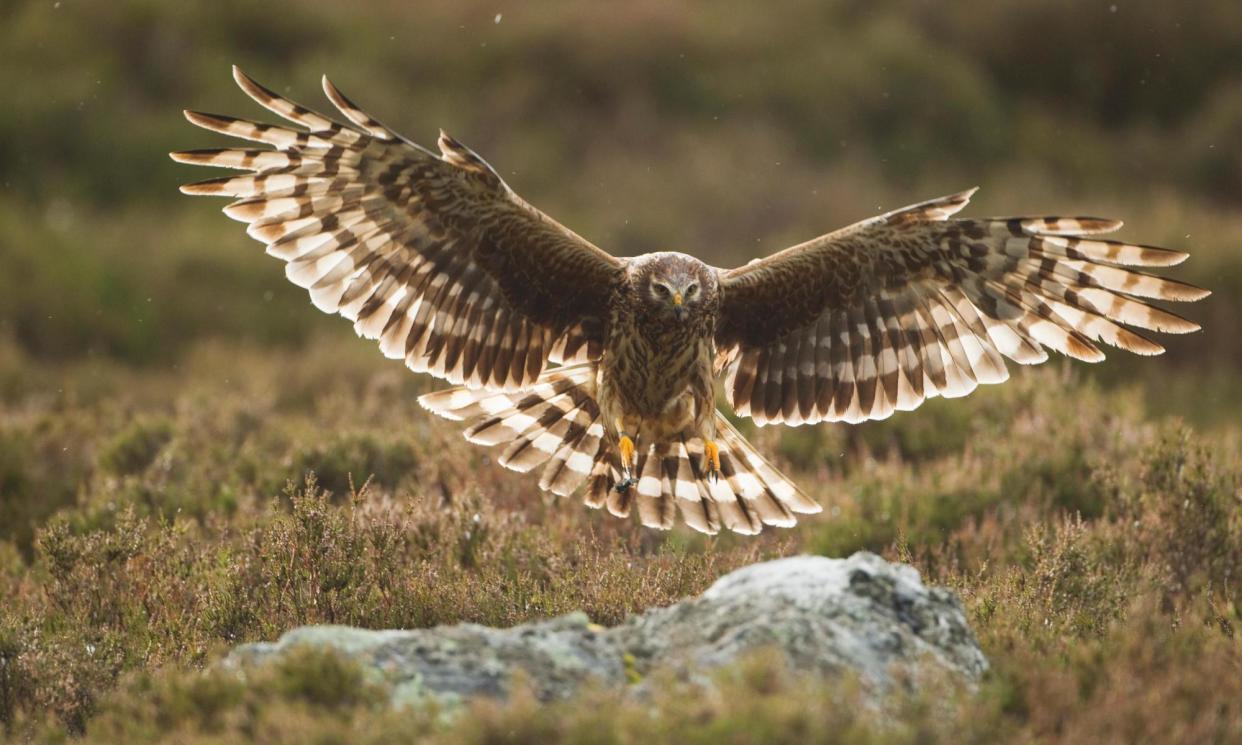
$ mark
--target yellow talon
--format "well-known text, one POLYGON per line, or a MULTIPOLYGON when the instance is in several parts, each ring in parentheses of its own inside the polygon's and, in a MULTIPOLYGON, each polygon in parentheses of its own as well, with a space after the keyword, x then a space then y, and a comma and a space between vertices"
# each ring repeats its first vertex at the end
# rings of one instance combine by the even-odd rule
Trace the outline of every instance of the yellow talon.
POLYGON ((720 459, 718 446, 712 440, 704 440, 705 455, 708 463, 710 476, 714 481, 720 473, 720 459))
POLYGON ((632 473, 632 466, 635 449, 635 445, 632 439, 627 435, 621 434, 618 443, 621 459, 622 481, 615 485, 616 491, 620 493, 624 492, 637 482, 632 473))
POLYGON ((622 434, 620 438, 618 445, 621 455, 623 467, 627 469, 631 467, 633 457, 635 450, 635 445, 632 439, 627 435, 622 434))

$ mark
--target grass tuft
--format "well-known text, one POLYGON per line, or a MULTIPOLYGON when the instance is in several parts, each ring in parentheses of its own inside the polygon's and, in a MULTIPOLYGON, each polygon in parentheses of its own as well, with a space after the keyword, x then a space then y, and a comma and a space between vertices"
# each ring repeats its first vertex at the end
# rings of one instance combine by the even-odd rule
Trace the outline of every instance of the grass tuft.
MULTIPOLYGON (((409 742, 580 741, 593 732, 612 732, 618 741, 708 741, 752 723, 760 743, 846 731, 860 742, 951 742, 959 730, 982 742, 998 732, 1012 740, 1120 742, 1138 726, 1160 733, 1230 734, 1242 719, 1231 683, 1242 666, 1238 626, 1242 581, 1238 462, 1231 432, 1203 433, 1148 415, 1134 389, 1109 390, 1057 370, 1032 370, 962 401, 930 403, 927 412, 952 447, 937 446, 918 415, 854 428, 754 434, 827 509, 792 531, 771 531, 756 539, 645 531, 567 500, 548 499, 527 478, 502 471, 452 429, 419 415, 404 379, 345 361, 328 345, 306 355, 231 353, 228 382, 208 363, 189 373, 114 372, 142 383, 110 389, 93 370, 82 373, 107 395, 68 395, 25 406, 5 434, 20 452, 78 450, 75 487, 50 516, 35 519, 31 542, 0 541, 0 722, 13 739, 85 734, 87 741, 279 741, 314 735, 360 743, 399 730, 409 742), (247 684, 205 668, 238 643, 273 639, 294 626, 321 622, 396 629, 468 622, 507 626, 581 609, 601 625, 702 591, 721 574, 754 561, 805 551, 841 555, 863 547, 910 562, 928 579, 959 591, 993 669, 977 695, 931 688, 896 701, 886 720, 852 709, 854 682, 805 682, 761 662, 726 673, 725 693, 704 698, 673 681, 652 680, 654 713, 614 692, 596 691, 587 703, 540 708, 520 696, 508 703, 481 703, 463 720, 376 709, 380 696, 345 662, 308 655, 296 669, 261 673, 247 684), (1145 709, 1129 698, 1140 694, 1168 700, 1168 707, 1145 709)), ((6 504, 36 516, 37 479, 6 504)))

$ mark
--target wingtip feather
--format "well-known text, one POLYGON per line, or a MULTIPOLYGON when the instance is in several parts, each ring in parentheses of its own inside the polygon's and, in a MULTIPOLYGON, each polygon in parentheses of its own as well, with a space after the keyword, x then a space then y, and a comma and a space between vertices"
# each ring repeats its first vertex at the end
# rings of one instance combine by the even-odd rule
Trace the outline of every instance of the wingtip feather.
POLYGON ((238 65, 233 64, 231 68, 233 79, 238 86, 252 98, 258 99, 270 97, 274 95, 242 70, 238 65))
POLYGON ((356 108, 353 104, 329 78, 325 73, 321 77, 321 86, 325 94, 333 105, 343 111, 347 109, 356 108))
POLYGON ((198 127, 218 132, 227 133, 227 128, 233 119, 228 117, 188 109, 183 111, 183 114, 188 121, 198 127))
POLYGON ((395 133, 362 109, 342 92, 325 74, 321 78, 321 85, 325 94, 338 111, 355 125, 368 132, 371 136, 386 140, 392 140, 399 139, 395 133))
POLYGON ((1109 218, 1087 217, 1079 218, 1080 226, 1083 234, 1097 234, 1114 232, 1121 229, 1125 224, 1123 220, 1109 218))
POLYGON ((1195 302, 1206 298, 1213 294, 1211 290, 1183 283, 1177 283, 1175 291, 1170 293, 1165 299, 1180 302, 1195 302))
MULTIPOLYGON (((1178 265, 1184 262, 1190 255, 1186 252, 1162 247, 1139 244, 1129 244, 1128 247, 1134 250, 1134 255, 1126 260, 1118 260, 1117 264, 1158 267, 1169 267, 1178 265)), ((1111 256, 1105 258, 1111 260, 1111 256)))
POLYGON ((184 184, 179 187, 180 192, 187 195, 218 195, 226 193, 222 190, 221 186, 229 181, 232 177, 221 177, 184 184))
POLYGON ((214 161, 221 151, 217 149, 190 149, 170 152, 169 155, 170 159, 177 163, 195 165, 215 165, 214 161))
POLYGON ((1182 251, 1155 246, 1136 245, 1139 252, 1140 265, 1164 267, 1178 266, 1189 258, 1189 253, 1182 251))

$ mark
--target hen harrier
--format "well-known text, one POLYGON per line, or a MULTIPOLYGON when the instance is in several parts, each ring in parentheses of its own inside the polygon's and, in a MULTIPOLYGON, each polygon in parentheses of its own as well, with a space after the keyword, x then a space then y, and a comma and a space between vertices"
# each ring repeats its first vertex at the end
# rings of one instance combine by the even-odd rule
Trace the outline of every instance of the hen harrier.
POLYGON ((352 320, 358 335, 378 340, 382 353, 458 386, 419 398, 424 407, 449 419, 470 421, 465 437, 482 445, 506 445, 499 463, 522 473, 544 463, 539 487, 566 496, 589 478, 586 504, 625 518, 635 504, 643 525, 669 529, 677 511, 695 530, 758 533, 764 525, 788 526, 821 508, 767 462, 714 407, 718 379, 733 410, 759 424, 878 420, 935 396, 956 397, 1008 377, 1005 358, 1029 365, 1049 359, 1045 347, 1087 362, 1103 360, 1099 342, 1149 356, 1164 348, 1123 326, 1172 333, 1194 332, 1199 326, 1142 300, 1194 301, 1208 291, 1125 267, 1176 265, 1188 256, 1183 252, 1087 237, 1120 228, 1120 221, 1086 217, 954 218, 973 190, 885 213, 732 270, 717 269, 683 253, 663 252, 632 258, 614 258, 526 203, 474 152, 441 132, 438 155, 392 132, 323 80, 324 92, 350 124, 339 123, 273 93, 234 68, 234 79, 249 96, 299 129, 187 111, 188 121, 209 130, 270 145, 275 149, 209 149, 172 153, 178 162, 251 171, 183 186, 183 193, 237 197, 224 211, 286 264, 287 278, 308 290, 314 305, 352 320))

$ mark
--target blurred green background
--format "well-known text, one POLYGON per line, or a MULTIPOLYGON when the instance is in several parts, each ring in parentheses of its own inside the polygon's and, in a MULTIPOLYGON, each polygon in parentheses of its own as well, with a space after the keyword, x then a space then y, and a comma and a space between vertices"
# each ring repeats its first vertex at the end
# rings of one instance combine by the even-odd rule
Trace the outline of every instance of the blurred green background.
MULTIPOLYGON (((1036 0, 628 3, 329 1, 0 0, 0 736, 93 731, 98 742, 175 741, 177 691, 229 646, 309 622, 407 628, 462 621, 507 625, 581 608, 603 623, 698 592, 730 568, 794 551, 841 555, 864 548, 913 563, 926 578, 957 590, 996 673, 947 719, 940 705, 903 713, 910 742, 1231 741, 1202 732, 1240 732, 1242 488, 1242 339, 1242 4, 1236 0, 1036 0), (1089 214, 1126 219, 1122 238, 1191 252, 1171 274, 1214 291, 1206 301, 1173 309, 1203 324, 1200 334, 1160 338, 1170 353, 1150 360, 1115 351, 1100 366, 1056 361, 960 401, 931 401, 917 412, 866 425, 747 430, 826 510, 820 517, 753 539, 656 532, 538 494, 533 479, 506 472, 414 401, 437 382, 410 374, 286 282, 282 268, 211 200, 181 196, 176 186, 214 174, 170 162, 167 152, 227 142, 184 122, 182 108, 272 119, 232 84, 231 63, 293 99, 322 109, 321 73, 392 128, 429 146, 441 127, 482 154, 527 199, 615 255, 678 249, 728 267, 886 210, 979 185, 968 215, 1089 214), (292 487, 312 472, 334 498, 292 487), (146 720, 128 702, 172 701, 146 720), (144 671, 167 670, 153 699, 144 671), (108 717, 139 729, 109 732, 108 717)), ((837 693, 785 696, 764 684, 741 700, 815 717, 849 706, 837 693)), ((289 743, 325 724, 298 708, 289 743)))
POLYGON ((729 266, 875 213, 977 184, 982 188, 967 214, 1084 213, 1124 218, 1126 239, 1190 250, 1193 258, 1175 274, 1215 290, 1209 301, 1179 310, 1205 325, 1204 333, 1168 341, 1170 354, 1156 361, 1115 354, 1092 374, 1152 382, 1156 409, 1215 424, 1239 401, 1242 346, 1235 329, 1242 296, 1242 4, 1225 0, 1190 2, 874 2, 698 3, 312 2, 6 0, 0 9, 0 287, 0 391, 10 402, 85 362, 171 369, 206 339, 297 348, 323 333, 352 346, 349 324, 319 315, 272 261, 209 201, 180 196, 177 184, 210 175, 169 162, 167 151, 222 142, 184 123, 181 108, 259 115, 229 78, 231 62, 303 103, 326 107, 317 82, 325 71, 352 97, 400 132, 429 145, 440 126, 482 153, 527 199, 615 254, 674 248, 729 266), (44 375, 17 375, 34 364, 44 375))

